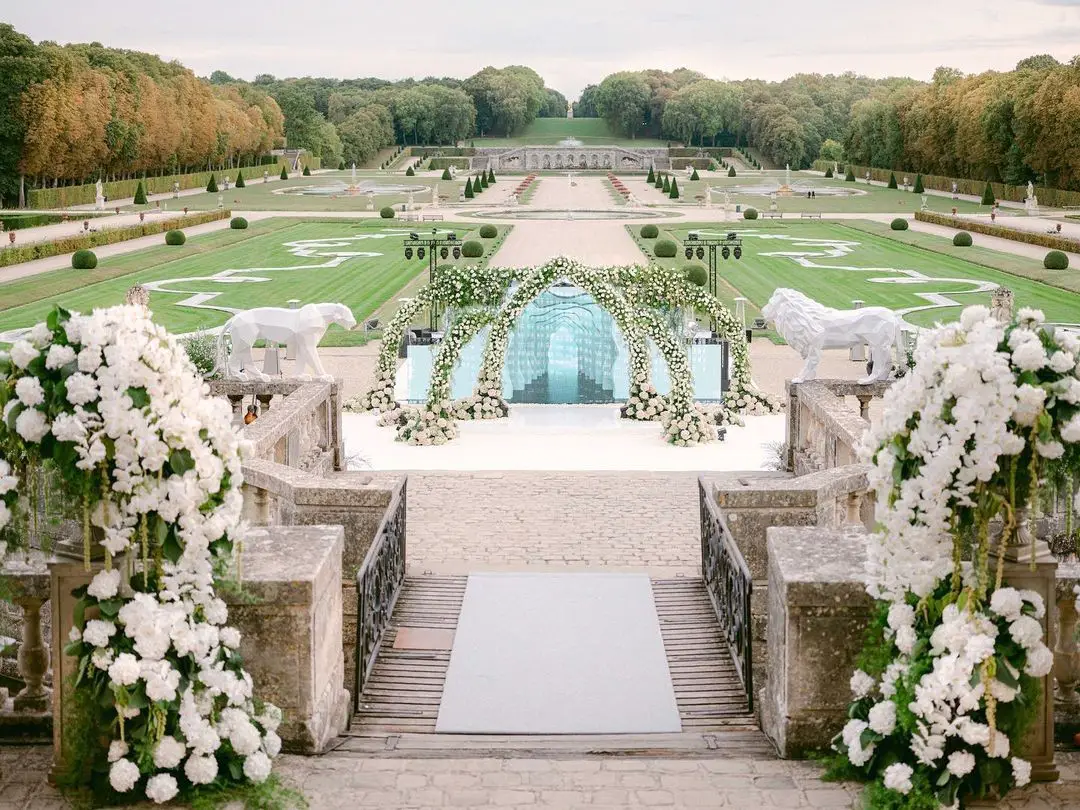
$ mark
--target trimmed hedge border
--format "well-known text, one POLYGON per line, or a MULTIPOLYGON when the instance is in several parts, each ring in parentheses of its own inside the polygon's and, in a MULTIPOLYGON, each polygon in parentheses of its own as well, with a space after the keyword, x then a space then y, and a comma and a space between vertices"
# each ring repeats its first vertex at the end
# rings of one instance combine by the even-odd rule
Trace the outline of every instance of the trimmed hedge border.
POLYGON ((0 248, 0 267, 71 253, 84 249, 90 249, 174 230, 229 218, 232 211, 221 209, 155 221, 145 222, 131 226, 100 231, 62 239, 19 246, 0 248))
POLYGON ((1028 244, 1032 244, 1067 252, 1080 253, 1080 240, 1048 234, 1027 231, 994 224, 988 224, 943 214, 923 211, 915 211, 915 220, 997 237, 1028 244))

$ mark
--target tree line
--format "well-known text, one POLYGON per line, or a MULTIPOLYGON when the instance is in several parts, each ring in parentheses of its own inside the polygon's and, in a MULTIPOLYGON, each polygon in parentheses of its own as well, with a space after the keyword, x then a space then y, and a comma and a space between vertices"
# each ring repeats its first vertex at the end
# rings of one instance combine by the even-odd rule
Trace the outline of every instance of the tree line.
POLYGON ((48 42, 36 44, 7 24, 0 25, 0 155, 0 205, 16 203, 22 178, 31 187, 129 178, 149 173, 173 173, 239 165, 268 151, 282 136, 285 121, 276 101, 258 87, 212 87, 184 67, 145 53, 107 48, 97 43, 61 46, 48 42))

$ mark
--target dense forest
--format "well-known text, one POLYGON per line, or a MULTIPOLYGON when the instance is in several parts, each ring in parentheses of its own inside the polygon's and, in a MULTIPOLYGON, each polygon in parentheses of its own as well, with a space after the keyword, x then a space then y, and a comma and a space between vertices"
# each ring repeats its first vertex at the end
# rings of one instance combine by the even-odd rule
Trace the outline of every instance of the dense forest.
POLYGON ((800 74, 780 82, 747 81, 715 81, 691 70, 620 72, 586 88, 575 105, 575 115, 604 117, 614 130, 628 137, 644 135, 695 144, 751 146, 776 164, 805 169, 818 157, 876 167, 1018 184, 1033 180, 1048 186, 1080 190, 1080 56, 1064 65, 1051 56, 1041 55, 1022 60, 1013 71, 965 75, 952 68, 938 68, 929 84, 902 77, 876 80, 849 73, 838 75, 800 74))
MULTIPOLYGON (((468 138, 518 135, 537 117, 564 117, 568 100, 528 66, 486 67, 468 78, 436 77, 390 81, 378 78, 277 78, 266 73, 247 83, 218 70, 203 80, 181 65, 149 54, 89 44, 35 43, 6 24, 0 28, 0 204, 15 205, 20 183, 41 186, 245 165, 273 147, 305 148, 329 166, 366 162, 392 144, 452 145, 468 138)), ((692 145, 752 147, 765 160, 803 169, 819 158, 884 168, 1021 184, 1029 180, 1061 188, 1080 189, 1080 56, 1065 65, 1046 55, 1024 59, 1012 72, 969 75, 941 67, 929 83, 907 78, 873 79, 851 73, 839 75, 799 74, 779 82, 714 80, 690 69, 617 72, 586 88, 573 106, 575 117, 603 117, 620 136, 660 138, 692 145)))

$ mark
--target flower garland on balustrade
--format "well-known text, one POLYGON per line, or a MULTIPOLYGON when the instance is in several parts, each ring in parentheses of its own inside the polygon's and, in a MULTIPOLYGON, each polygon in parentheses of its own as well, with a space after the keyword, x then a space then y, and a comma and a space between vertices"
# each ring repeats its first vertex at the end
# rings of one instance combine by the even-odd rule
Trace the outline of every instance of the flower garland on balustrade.
POLYGON ((851 686, 855 697, 847 723, 834 745, 840 756, 833 774, 869 780, 869 806, 914 809, 954 806, 959 799, 1009 791, 1030 781, 1031 766, 1016 750, 1036 712, 1042 680, 1052 669, 1053 655, 1044 642, 1041 622, 1047 609, 1039 593, 1011 588, 1003 580, 1004 548, 1024 536, 1041 477, 1075 473, 1080 467, 1080 338, 1058 329, 1051 337, 1042 327, 1042 313, 1023 309, 1013 324, 1001 324, 982 306, 965 309, 960 322, 923 333, 914 354, 914 368, 888 390, 881 417, 865 441, 881 530, 869 542, 868 591, 880 604, 851 686), (997 554, 991 550, 992 525, 999 536, 997 554))
POLYGON ((253 699, 252 682, 239 657, 240 632, 227 625, 228 610, 215 591, 215 578, 234 560, 234 547, 241 539, 241 442, 227 401, 209 397, 208 389, 176 339, 152 321, 142 306, 121 306, 79 316, 57 308, 0 359, 0 538, 21 546, 29 534, 24 523, 37 513, 36 493, 19 492, 19 480, 32 481, 43 464, 56 472, 67 496, 79 501, 87 571, 94 542, 104 547, 105 567, 75 593, 74 627, 65 652, 78 662, 73 688, 92 707, 91 738, 102 742, 97 750, 77 751, 74 763, 96 794, 111 801, 145 798, 160 803, 202 788, 265 782, 281 744, 276 732, 282 713, 253 699))

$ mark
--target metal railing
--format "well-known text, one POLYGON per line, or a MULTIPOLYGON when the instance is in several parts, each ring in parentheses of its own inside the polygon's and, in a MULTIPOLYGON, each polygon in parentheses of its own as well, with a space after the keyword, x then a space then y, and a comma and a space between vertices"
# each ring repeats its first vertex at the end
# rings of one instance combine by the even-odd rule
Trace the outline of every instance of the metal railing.
POLYGON ((753 582, 749 568, 722 516, 717 505, 709 496, 706 485, 700 478, 698 483, 701 523, 702 578, 736 669, 745 689, 747 698, 747 711, 753 711, 753 675, 751 609, 753 582))

